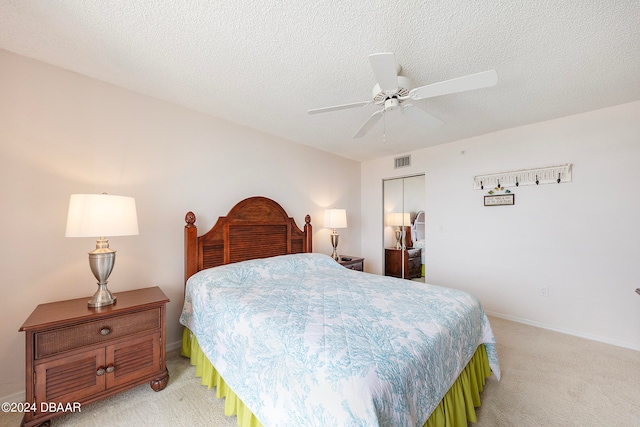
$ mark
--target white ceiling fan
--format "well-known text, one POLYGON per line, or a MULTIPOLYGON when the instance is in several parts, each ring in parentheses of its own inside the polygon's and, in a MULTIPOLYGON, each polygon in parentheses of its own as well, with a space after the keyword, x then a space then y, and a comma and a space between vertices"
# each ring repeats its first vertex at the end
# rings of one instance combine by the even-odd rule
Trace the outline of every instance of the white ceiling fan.
POLYGON ((440 126, 444 122, 410 103, 411 100, 418 100, 471 90, 493 86, 497 84, 497 74, 495 70, 490 70, 411 89, 411 84, 408 78, 399 75, 401 67, 397 64, 393 53, 376 53, 368 56, 375 76, 378 83, 374 86, 371 100, 309 110, 309 114, 322 113, 374 104, 383 107, 373 113, 359 130, 352 137, 357 138, 364 136, 386 112, 400 108, 402 113, 411 119, 429 128, 440 126))

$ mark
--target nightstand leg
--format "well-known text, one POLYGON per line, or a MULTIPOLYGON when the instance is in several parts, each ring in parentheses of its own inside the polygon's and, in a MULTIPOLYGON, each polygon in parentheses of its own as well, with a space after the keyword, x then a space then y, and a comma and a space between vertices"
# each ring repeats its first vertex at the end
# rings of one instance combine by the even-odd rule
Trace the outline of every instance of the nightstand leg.
POLYGON ((150 382, 150 386, 154 391, 158 392, 162 390, 167 386, 169 378, 169 375, 168 370, 165 370, 165 375, 157 379, 155 379, 150 382))

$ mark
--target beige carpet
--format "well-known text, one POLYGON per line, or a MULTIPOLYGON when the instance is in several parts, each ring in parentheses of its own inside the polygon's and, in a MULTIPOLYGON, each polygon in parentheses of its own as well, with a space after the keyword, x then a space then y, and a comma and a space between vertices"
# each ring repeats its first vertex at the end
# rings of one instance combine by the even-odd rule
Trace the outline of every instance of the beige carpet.
MULTIPOLYGON (((497 340, 503 380, 489 379, 482 394, 482 406, 478 411, 478 427, 579 426, 615 427, 626 426, 640 427, 640 352, 608 345, 492 317, 491 322, 497 340)), ((215 397, 215 390, 208 390, 200 384, 187 360, 172 352, 167 361, 171 378, 166 389, 158 393, 152 391, 148 385, 143 385, 114 397, 83 407, 81 413, 65 415, 51 421, 55 427, 131 426, 191 426, 232 427, 236 425, 236 417, 224 417, 223 412, 223 401, 215 397)), ((0 425, 18 427, 21 415, 0 413, 0 425)))
POLYGON ((510 426, 553 426, 640 427, 640 352, 584 339, 497 318, 491 316, 490 321, 496 337, 502 376, 500 383, 492 377, 488 380, 482 395, 482 406, 477 411, 479 427, 510 426))

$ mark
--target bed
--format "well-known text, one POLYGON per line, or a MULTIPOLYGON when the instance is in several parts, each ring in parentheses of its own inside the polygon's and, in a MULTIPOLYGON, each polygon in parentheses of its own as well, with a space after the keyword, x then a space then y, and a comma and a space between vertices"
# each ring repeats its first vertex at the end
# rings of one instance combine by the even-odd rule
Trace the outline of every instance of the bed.
POLYGON ((179 322, 185 326, 182 353, 191 359, 204 385, 215 387, 218 397, 225 397, 225 414, 238 416, 238 426, 347 426, 467 426, 467 421, 475 421, 475 407, 480 405, 479 394, 487 376, 500 374, 494 339, 489 323, 478 300, 469 293, 346 269, 327 255, 312 253, 312 228, 308 214, 302 231, 278 203, 263 197, 253 197, 240 202, 207 233, 198 237, 194 213, 187 213, 185 231, 185 301, 179 322))

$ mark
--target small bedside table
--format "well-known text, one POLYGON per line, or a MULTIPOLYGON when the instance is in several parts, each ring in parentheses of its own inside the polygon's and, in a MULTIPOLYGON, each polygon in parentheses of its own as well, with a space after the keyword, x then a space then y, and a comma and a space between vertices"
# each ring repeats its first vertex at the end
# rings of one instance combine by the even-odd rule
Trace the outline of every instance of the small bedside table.
POLYGON ((349 255, 341 255, 340 258, 339 263, 346 268, 358 271, 363 271, 364 258, 348 256, 349 255))
POLYGON ((46 406, 51 404, 69 406, 73 408, 99 400, 147 382, 153 390, 160 391, 166 387, 169 377, 165 360, 166 304, 169 300, 159 287, 152 287, 115 294, 118 300, 115 304, 98 308, 88 308, 88 297, 38 305, 19 330, 26 333, 26 402, 33 404, 33 411, 25 412, 21 426, 28 427, 42 424, 50 426, 50 419, 65 412, 48 411, 46 406))
POLYGON ((402 278, 402 273, 404 269, 404 278, 407 279, 418 278, 422 276, 421 252, 422 248, 407 248, 403 250, 394 248, 385 248, 385 275, 402 278))

